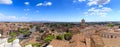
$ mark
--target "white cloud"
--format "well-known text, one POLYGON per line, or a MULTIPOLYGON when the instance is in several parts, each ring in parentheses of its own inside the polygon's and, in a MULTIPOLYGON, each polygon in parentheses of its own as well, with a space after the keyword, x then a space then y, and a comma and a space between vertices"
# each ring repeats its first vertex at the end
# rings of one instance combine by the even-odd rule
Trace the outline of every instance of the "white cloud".
POLYGON ((35 6, 42 6, 43 4, 44 3, 39 3, 35 6))
POLYGON ((51 6, 52 4, 52 2, 45 2, 41 3, 39 3, 35 6, 51 6))
POLYGON ((46 5, 51 6, 52 4, 52 2, 47 2, 46 5))
POLYGON ((26 5, 27 5, 31 4, 28 2, 23 3, 26 5))
POLYGON ((13 3, 12 0, 0 0, 0 4, 12 4, 13 3))
POLYGON ((112 11, 112 9, 107 7, 103 7, 101 10, 101 12, 108 12, 112 11))
POLYGON ((73 0, 73 3, 79 2, 83 2, 87 0, 73 0))
POLYGON ((77 0, 80 2, 87 1, 85 0, 77 0))
POLYGON ((107 4, 111 1, 109 0, 87 0, 90 1, 86 4, 90 6, 95 5, 100 5, 107 4))
POLYGON ((103 6, 107 4, 111 1, 109 0, 88 0, 88 1, 87 5, 92 7, 93 8, 88 9, 88 11, 83 13, 88 16, 99 16, 104 17, 108 15, 108 13, 112 11, 112 9, 108 7, 105 7, 103 6), (97 7, 93 7, 93 6, 94 5, 98 6, 97 7))
POLYGON ((28 18, 24 16, 19 17, 15 16, 6 16, 1 13, 0 14, 0 21, 19 21, 28 20, 28 18))
POLYGON ((98 7, 103 7, 103 5, 99 5, 98 7))
POLYGON ((97 8, 93 8, 95 7, 91 8, 86 12, 84 13, 85 15, 96 16, 100 16, 105 17, 108 13, 112 11, 112 9, 107 7, 97 8))

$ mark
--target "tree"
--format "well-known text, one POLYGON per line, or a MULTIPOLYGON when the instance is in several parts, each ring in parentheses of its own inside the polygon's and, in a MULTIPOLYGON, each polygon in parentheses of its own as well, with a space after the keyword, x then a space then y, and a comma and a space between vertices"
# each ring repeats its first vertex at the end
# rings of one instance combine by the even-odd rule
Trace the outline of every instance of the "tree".
POLYGON ((32 44, 32 47, 40 47, 42 45, 38 43, 34 43, 36 44, 32 44))
POLYGON ((72 34, 70 32, 66 32, 68 33, 64 34, 64 39, 66 40, 70 40, 72 38, 72 34))
POLYGON ((8 41, 8 43, 12 42, 17 38, 9 38, 8 41))
POLYGON ((59 34, 56 38, 56 39, 61 40, 63 39, 63 35, 59 34))
POLYGON ((48 36, 44 39, 45 42, 49 42, 53 40, 55 37, 52 35, 48 36))
POLYGON ((35 26, 31 25, 30 24, 30 28, 33 28, 35 26))
POLYGON ((43 33, 45 31, 43 30, 39 30, 39 33, 43 33))
POLYGON ((106 26, 112 27, 115 25, 113 24, 109 24, 106 26))
POLYGON ((32 33, 28 30, 23 32, 25 38, 26 37, 27 37, 32 33))
POLYGON ((40 27, 38 26, 36 26, 36 31, 39 31, 40 29, 40 27))
POLYGON ((16 32, 12 32, 9 34, 11 37, 15 37, 17 35, 16 32))
POLYGON ((27 35, 31 32, 28 30, 23 32, 24 35, 27 35))

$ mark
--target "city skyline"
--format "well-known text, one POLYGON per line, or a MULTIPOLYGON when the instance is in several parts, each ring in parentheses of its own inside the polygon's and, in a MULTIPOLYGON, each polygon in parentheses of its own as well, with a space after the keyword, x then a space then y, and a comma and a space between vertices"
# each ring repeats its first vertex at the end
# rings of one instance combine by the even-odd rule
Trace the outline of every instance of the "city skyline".
POLYGON ((65 22, 80 22, 80 20, 84 18, 85 20, 85 21, 89 22, 94 21, 120 21, 119 15, 120 11, 119 7, 120 9, 119 5, 118 7, 120 0, 0 0, 0 21, 50 21, 65 22))

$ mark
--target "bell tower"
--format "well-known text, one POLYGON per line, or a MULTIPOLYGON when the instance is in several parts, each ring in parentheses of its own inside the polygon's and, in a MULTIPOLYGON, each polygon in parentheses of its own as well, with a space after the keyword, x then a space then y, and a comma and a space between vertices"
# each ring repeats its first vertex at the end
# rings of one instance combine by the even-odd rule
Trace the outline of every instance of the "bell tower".
POLYGON ((85 27, 85 20, 83 18, 81 21, 81 26, 83 30, 85 27))

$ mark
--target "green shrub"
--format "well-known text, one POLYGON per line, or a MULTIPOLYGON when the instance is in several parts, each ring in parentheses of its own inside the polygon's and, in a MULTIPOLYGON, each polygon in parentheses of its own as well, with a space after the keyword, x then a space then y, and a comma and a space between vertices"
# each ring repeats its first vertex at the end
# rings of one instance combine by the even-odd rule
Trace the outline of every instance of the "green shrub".
POLYGON ((11 37, 15 37, 17 35, 16 32, 12 32, 9 34, 11 37))
POLYGON ((34 44, 37 46, 35 47, 39 47, 42 46, 38 43, 34 44))
POLYGON ((38 47, 42 46, 38 43, 34 44, 32 44, 32 47, 38 47))
POLYGON ((107 24, 107 26, 112 27, 115 25, 113 24, 107 24))
POLYGON ((17 38, 9 38, 8 41, 8 43, 12 42, 17 38))
POLYGON ((62 40, 63 39, 63 35, 59 34, 56 38, 57 39, 62 40))
POLYGON ((70 40, 72 38, 72 34, 70 32, 66 32, 68 33, 64 34, 64 39, 66 40, 70 40))
POLYGON ((42 45, 38 43, 33 44, 35 43, 29 43, 24 46, 31 44, 32 46, 33 47, 40 47, 42 45))
POLYGON ((31 32, 28 30, 23 32, 24 35, 27 35, 31 32))
POLYGON ((53 40, 55 37, 52 35, 48 36, 44 39, 45 42, 49 42, 53 40))

